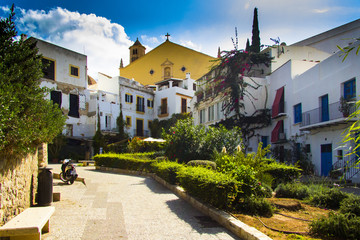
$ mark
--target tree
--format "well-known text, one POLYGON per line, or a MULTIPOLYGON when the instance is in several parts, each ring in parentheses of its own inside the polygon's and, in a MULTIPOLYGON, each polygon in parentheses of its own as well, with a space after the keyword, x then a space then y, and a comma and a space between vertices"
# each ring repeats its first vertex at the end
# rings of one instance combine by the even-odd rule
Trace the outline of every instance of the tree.
POLYGON ((253 26, 252 27, 252 36, 251 51, 255 53, 259 53, 260 51, 260 35, 258 19, 258 13, 257 8, 254 8, 253 26))
POLYGON ((248 52, 251 50, 251 45, 250 47, 249 39, 247 39, 245 51, 248 52))
POLYGON ((39 87, 39 79, 43 76, 41 56, 38 53, 35 42, 19 40, 15 40, 17 36, 16 27, 14 21, 15 14, 13 5, 10 10, 9 18, 4 19, 0 19, 0 122, 0 154, 25 154, 34 150, 40 143, 49 142, 62 131, 65 123, 65 118, 62 114, 61 110, 50 101, 45 99, 45 95, 49 93, 49 89, 39 87))

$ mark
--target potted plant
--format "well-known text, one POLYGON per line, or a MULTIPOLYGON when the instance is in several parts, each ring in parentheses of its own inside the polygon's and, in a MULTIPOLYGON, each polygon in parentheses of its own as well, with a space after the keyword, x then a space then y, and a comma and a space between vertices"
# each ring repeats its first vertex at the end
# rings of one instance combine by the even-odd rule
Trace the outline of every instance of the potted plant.
POLYGON ((348 117, 350 114, 350 110, 351 106, 348 102, 344 97, 341 97, 340 100, 339 111, 342 112, 342 113, 344 117, 348 117))

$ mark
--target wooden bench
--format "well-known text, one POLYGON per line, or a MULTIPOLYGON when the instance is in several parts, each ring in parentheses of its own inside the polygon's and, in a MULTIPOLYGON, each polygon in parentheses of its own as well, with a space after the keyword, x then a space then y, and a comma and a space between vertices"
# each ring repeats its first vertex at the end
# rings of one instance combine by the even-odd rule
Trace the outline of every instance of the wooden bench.
POLYGON ((93 164, 96 162, 93 160, 79 160, 78 162, 83 164, 85 166, 89 166, 90 163, 93 164))
POLYGON ((49 222, 50 218, 55 211, 55 207, 51 206, 46 207, 32 207, 27 209, 12 219, 0 228, 0 239, 21 240, 40 240, 42 233, 49 232, 49 222))

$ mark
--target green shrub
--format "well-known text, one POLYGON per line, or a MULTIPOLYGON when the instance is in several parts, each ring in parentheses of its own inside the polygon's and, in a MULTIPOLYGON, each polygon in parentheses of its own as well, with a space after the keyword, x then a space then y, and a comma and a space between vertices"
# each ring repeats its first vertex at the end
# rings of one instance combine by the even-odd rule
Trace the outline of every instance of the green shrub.
POLYGON ((355 240, 359 239, 360 233, 360 218, 354 215, 350 214, 337 214, 330 212, 328 216, 317 219, 311 222, 310 227, 310 234, 323 237, 326 239, 333 238, 340 239, 355 240))
POLYGON ((278 184, 283 183, 288 183, 293 181, 294 180, 299 178, 301 174, 301 169, 294 166, 276 162, 272 162, 272 163, 265 165, 262 166, 261 171, 260 169, 261 174, 270 174, 274 179, 273 183, 273 187, 276 187, 278 184))
POLYGON ((197 166, 204 167, 209 169, 216 170, 216 163, 212 161, 206 160, 192 160, 187 163, 188 166, 197 166))
POLYGON ((348 198, 346 198, 340 203, 340 207, 339 211, 344 214, 347 213, 355 214, 356 216, 360 217, 360 198, 359 196, 355 196, 352 194, 350 194, 348 198))
POLYGON ((206 203, 210 204, 215 207, 222 209, 228 208, 236 198, 240 184, 237 180, 227 174, 216 172, 212 170, 201 167, 187 167, 185 168, 181 168, 178 173, 178 180, 181 186, 192 196, 197 198, 206 203))
POLYGON ((191 160, 202 159, 210 159, 214 151, 220 152, 224 146, 230 151, 234 151, 241 142, 240 130, 236 128, 229 130, 223 127, 214 128, 210 126, 207 130, 204 125, 194 125, 192 119, 189 118, 184 120, 180 120, 171 128, 169 133, 163 133, 163 136, 166 141, 165 146, 165 155, 171 160, 177 160, 182 163, 186 163, 191 160))
POLYGON ((274 195, 278 198, 293 198, 302 200, 309 197, 310 193, 310 192, 309 188, 305 185, 300 183, 283 183, 279 185, 278 185, 276 189, 275 190, 276 195, 274 195))
POLYGON ((103 166, 107 167, 125 169, 123 170, 143 171, 150 172, 151 168, 151 164, 156 161, 155 160, 143 158, 144 159, 136 158, 122 154, 115 154, 109 153, 111 154, 103 154, 94 156, 95 164, 97 166, 103 166))
POLYGON ((272 206, 266 199, 257 197, 249 197, 251 198, 246 198, 238 205, 241 212, 245 214, 262 216, 267 217, 271 217, 273 214, 273 208, 272 206))
POLYGON ((164 143, 160 142, 146 142, 142 139, 138 137, 135 137, 130 140, 127 146, 127 148, 128 152, 133 153, 152 152, 157 151, 161 151, 164 147, 164 143))
POLYGON ((106 147, 104 149, 105 152, 118 153, 123 153, 127 151, 128 140, 127 139, 123 139, 123 140, 106 145, 106 147))
POLYGON ((340 204, 344 199, 348 198, 348 195, 337 188, 333 188, 329 189, 326 189, 322 191, 314 192, 311 195, 309 201, 312 204, 316 206, 333 209, 339 209, 340 205, 340 204))
POLYGON ((162 162, 156 162, 152 164, 152 169, 155 174, 169 183, 174 185, 175 184, 177 183, 177 173, 180 169, 184 167, 184 165, 176 162, 164 161, 160 161, 162 162))

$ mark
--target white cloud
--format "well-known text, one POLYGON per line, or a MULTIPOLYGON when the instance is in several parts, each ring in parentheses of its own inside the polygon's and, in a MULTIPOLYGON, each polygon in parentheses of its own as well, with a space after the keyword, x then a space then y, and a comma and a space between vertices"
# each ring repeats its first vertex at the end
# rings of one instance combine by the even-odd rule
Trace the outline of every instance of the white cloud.
POLYGON ((17 26, 20 33, 25 33, 31 36, 45 40, 55 44, 87 55, 88 63, 88 74, 96 78, 97 72, 101 72, 111 76, 119 75, 118 68, 122 57, 125 64, 129 61, 129 48, 133 43, 126 34, 124 28, 120 25, 112 22, 105 18, 96 16, 95 14, 81 14, 77 12, 72 12, 62 8, 58 7, 47 12, 38 10, 25 10, 21 9, 21 16, 18 15, 17 26))
POLYGON ((201 51, 202 48, 201 45, 198 45, 189 40, 180 40, 180 45, 190 48, 197 51, 201 51))
POLYGON ((152 37, 145 35, 141 35, 141 39, 144 44, 153 45, 158 45, 160 43, 157 37, 152 37))
POLYGON ((329 11, 329 9, 327 8, 323 8, 325 9, 313 9, 313 12, 316 13, 325 13, 329 11))

